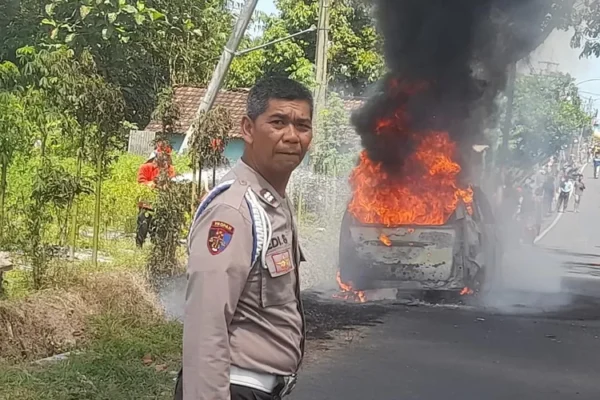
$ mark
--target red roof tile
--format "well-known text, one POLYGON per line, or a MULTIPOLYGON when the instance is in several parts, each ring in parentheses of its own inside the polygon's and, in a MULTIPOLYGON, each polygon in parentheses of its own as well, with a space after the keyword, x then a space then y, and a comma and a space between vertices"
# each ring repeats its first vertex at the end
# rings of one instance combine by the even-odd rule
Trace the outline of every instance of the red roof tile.
MULTIPOLYGON (((179 107, 179 111, 180 115, 176 132, 185 133, 189 128, 195 116, 197 110, 206 92, 206 88, 184 86, 174 87, 174 101, 179 107)), ((233 127, 230 133, 231 137, 239 137, 239 122, 246 112, 246 105, 249 89, 236 89, 234 90, 221 90, 217 96, 215 102, 215 106, 220 105, 227 108, 231 115, 233 122, 233 127)), ((360 107, 363 103, 363 99, 344 99, 345 110, 352 111, 360 107)), ((146 126, 145 130, 156 132, 161 130, 161 121, 153 120, 146 126)))
MULTIPOLYGON (((181 133, 185 133, 189 128, 193 121, 199 106, 206 92, 205 88, 181 86, 174 88, 174 101, 179 107, 179 118, 178 125, 176 130, 181 133)), ((248 90, 244 89, 236 90, 220 91, 215 101, 215 106, 220 105, 226 107, 229 111, 234 122, 234 126, 231 132, 232 137, 239 137, 239 127, 237 123, 245 113, 248 90)), ((160 131, 161 127, 160 121, 153 120, 146 126, 145 130, 152 131, 160 131)))

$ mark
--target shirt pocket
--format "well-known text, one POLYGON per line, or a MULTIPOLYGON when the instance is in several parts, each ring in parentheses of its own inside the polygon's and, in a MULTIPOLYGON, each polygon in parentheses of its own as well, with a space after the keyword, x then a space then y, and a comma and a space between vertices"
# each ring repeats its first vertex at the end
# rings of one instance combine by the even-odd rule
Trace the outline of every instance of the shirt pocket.
POLYGON ((266 254, 266 267, 261 269, 262 282, 261 289, 261 298, 263 307, 279 306, 287 304, 296 300, 296 277, 292 246, 279 247, 270 251, 266 254))

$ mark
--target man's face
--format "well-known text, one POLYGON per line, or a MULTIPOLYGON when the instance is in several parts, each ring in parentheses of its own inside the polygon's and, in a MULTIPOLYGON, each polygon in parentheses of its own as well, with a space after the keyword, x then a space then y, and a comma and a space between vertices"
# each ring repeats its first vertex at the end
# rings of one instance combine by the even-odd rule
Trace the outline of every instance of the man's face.
POLYGON ((244 139, 247 144, 254 162, 262 170, 272 171, 276 173, 291 173, 302 161, 312 141, 312 120, 309 102, 301 100, 287 100, 271 99, 265 112, 252 121, 247 115, 242 122, 242 132, 244 139))

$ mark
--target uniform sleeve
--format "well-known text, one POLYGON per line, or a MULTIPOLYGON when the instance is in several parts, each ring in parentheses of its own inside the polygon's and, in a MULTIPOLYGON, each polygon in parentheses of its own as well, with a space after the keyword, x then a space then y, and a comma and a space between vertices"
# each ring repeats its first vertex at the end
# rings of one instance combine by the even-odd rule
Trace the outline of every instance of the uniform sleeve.
POLYGON ((236 209, 226 205, 218 204, 204 212, 193 228, 190 241, 190 248, 184 322, 183 349, 183 400, 230 400, 229 380, 230 354, 228 329, 239 299, 251 270, 253 242, 251 223, 236 209))

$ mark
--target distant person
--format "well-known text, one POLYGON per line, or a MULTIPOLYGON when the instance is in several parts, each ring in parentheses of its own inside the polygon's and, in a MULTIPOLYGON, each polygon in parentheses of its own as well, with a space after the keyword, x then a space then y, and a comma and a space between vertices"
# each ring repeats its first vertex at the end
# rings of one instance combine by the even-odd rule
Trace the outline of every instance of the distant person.
POLYGON ((584 176, 580 175, 577 180, 574 184, 573 186, 574 204, 574 211, 579 214, 579 210, 581 199, 581 197, 586 188, 586 187, 583 181, 583 177, 584 176))
POLYGON ((594 156, 593 162, 594 166, 594 178, 597 179, 600 171, 600 152, 596 152, 594 156))
POLYGON ((573 189, 573 183, 569 176, 563 176, 559 189, 559 195, 557 208, 557 212, 565 212, 567 208, 570 196, 573 189))
MULTIPOLYGON (((145 185, 152 189, 156 188, 161 168, 168 168, 168 174, 171 179, 175 176, 175 170, 172 164, 170 144, 159 143, 156 148, 145 162, 139 167, 137 181, 140 184, 145 185)), ((153 209, 149 202, 143 200, 138 202, 138 214, 136 230, 136 247, 142 248, 148 233, 153 231, 153 209)))
POLYGON ((521 240, 529 242, 537 236, 541 227, 541 221, 537 217, 537 212, 540 208, 536 201, 534 192, 532 186, 529 184, 525 184, 521 190, 521 193, 518 217, 519 225, 522 236, 521 240))
POLYGON ((534 191, 535 213, 535 220, 536 236, 540 235, 544 214, 544 194, 542 186, 538 186, 534 191))
POLYGON ((519 207, 519 213, 523 220, 533 216, 535 212, 535 203, 534 192, 529 184, 525 184, 520 192, 519 207))
POLYGON ((559 172, 559 162, 557 157, 555 156, 552 157, 551 166, 551 174, 556 178, 559 172))
POLYGON ((553 209, 552 205, 554 201, 556 190, 555 184, 553 176, 548 176, 542 186, 543 196, 543 206, 544 214, 547 215, 551 214, 553 209))

